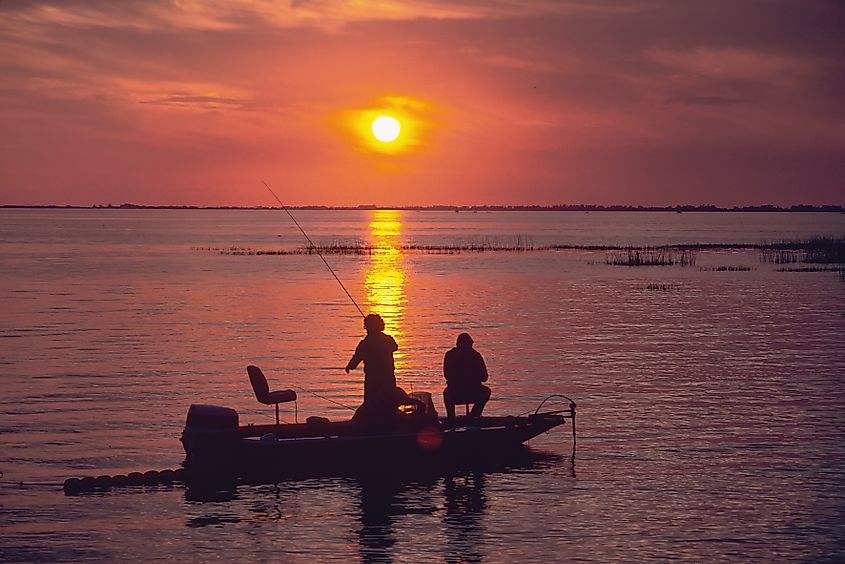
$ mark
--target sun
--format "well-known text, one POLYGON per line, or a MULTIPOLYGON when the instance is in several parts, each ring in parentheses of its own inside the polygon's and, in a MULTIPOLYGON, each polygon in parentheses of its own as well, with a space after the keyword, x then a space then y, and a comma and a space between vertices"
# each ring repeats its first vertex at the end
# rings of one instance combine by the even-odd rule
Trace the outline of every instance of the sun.
POLYGON ((384 97, 370 102, 364 106, 340 110, 331 117, 344 137, 350 142, 353 149, 363 154, 374 153, 375 161, 381 165, 390 162, 384 158, 396 157, 395 161, 406 161, 400 157, 410 156, 422 150, 429 144, 430 132, 434 126, 432 110, 428 103, 411 97, 397 95, 384 97))
POLYGON ((396 118, 385 115, 380 115, 372 121, 371 128, 373 134, 376 139, 384 143, 391 143, 397 139, 401 130, 401 124, 396 118))

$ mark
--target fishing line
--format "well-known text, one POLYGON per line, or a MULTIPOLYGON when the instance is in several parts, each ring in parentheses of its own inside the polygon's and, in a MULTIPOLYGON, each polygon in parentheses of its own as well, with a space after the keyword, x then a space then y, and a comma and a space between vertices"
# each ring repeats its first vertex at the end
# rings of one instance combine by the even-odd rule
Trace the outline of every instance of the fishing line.
POLYGON ((316 252, 326 266, 349 298, 358 311, 361 316, 365 318, 365 315, 352 296, 346 288, 335 272, 323 256, 310 238, 292 214, 266 182, 262 180, 262 182, 268 190, 273 196, 282 208, 288 215, 309 243, 311 249, 316 252))
POLYGON ((358 409, 346 405, 336 401, 328 397, 324 396, 305 388, 299 386, 293 385, 292 387, 296 388, 300 390, 311 394, 317 397, 325 400, 335 404, 341 407, 354 411, 358 409))
MULTIPOLYGON (((352 302, 361 316, 365 319, 365 315, 345 286, 327 261, 302 227, 281 200, 271 188, 266 181, 262 180, 263 184, 298 228, 308 242, 310 246, 309 248, 316 252, 341 287, 352 302)), ((356 411, 356 408, 351 407, 310 390, 299 386, 292 386, 298 389, 330 402, 334 404, 349 410, 356 411)))

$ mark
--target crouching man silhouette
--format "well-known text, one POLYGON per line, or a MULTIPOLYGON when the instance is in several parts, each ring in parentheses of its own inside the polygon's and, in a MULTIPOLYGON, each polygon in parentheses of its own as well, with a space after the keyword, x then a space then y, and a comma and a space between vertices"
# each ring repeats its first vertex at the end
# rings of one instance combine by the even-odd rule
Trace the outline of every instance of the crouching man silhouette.
POLYGON ((444 391, 444 402, 447 413, 447 419, 452 422, 455 418, 455 404, 473 404, 469 417, 476 418, 480 417, 485 406, 491 395, 491 389, 482 384, 488 380, 488 373, 482 355, 473 348, 473 340, 468 333, 461 333, 457 338, 456 346, 448 351, 444 358, 444 375, 447 382, 447 386, 444 391))

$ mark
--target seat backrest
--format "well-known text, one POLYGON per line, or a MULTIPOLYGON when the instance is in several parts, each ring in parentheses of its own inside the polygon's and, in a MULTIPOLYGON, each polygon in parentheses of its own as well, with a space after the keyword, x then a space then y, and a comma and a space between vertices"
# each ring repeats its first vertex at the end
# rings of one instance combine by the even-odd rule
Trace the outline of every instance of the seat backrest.
POLYGON ((247 366, 247 370, 253 390, 258 401, 261 402, 269 395, 269 386, 266 378, 260 368, 253 365, 247 366))

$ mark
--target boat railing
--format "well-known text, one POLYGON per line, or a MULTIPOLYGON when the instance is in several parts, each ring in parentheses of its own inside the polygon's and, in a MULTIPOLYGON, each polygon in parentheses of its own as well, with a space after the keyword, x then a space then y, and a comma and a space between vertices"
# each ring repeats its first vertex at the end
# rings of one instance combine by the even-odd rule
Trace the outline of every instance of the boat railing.
POLYGON ((571 398, 563 394, 551 394, 542 401, 535 410, 533 414, 535 416, 550 415, 561 415, 568 412, 571 420, 572 426, 573 452, 573 457, 574 459, 576 445, 577 441, 576 436, 576 426, 575 422, 576 416, 576 402, 571 398), (554 398, 561 398, 569 401, 568 409, 564 409, 541 412, 539 411, 547 402, 554 398))

